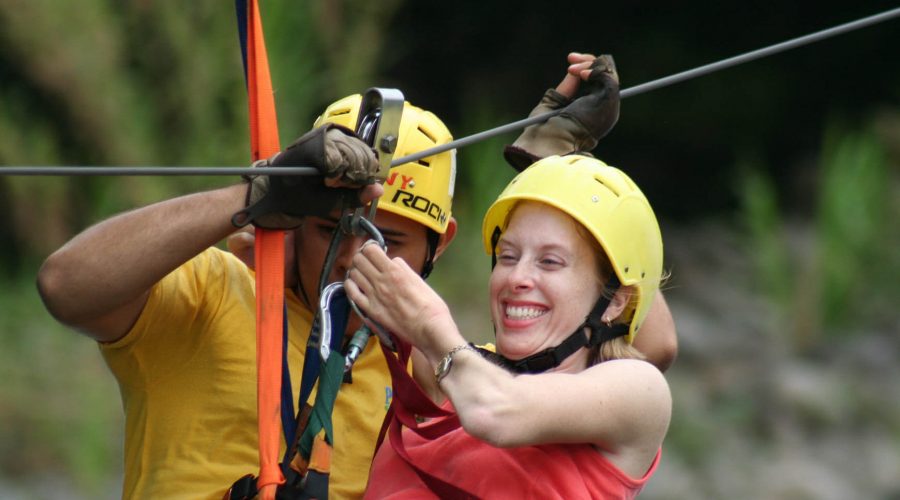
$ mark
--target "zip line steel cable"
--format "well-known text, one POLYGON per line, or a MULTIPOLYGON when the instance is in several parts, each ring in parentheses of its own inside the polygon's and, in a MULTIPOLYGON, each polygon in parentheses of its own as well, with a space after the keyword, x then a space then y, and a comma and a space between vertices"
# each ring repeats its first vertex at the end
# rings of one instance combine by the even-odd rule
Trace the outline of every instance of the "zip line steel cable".
MULTIPOLYGON (((742 54, 625 89, 620 92, 620 99, 641 94, 781 52, 813 43, 835 36, 886 21, 900 16, 900 7, 887 11, 742 54)), ((248 167, 133 167, 39 166, 27 167, 0 167, 0 176, 170 176, 174 175, 187 176, 257 175, 261 170, 248 167)), ((393 160, 391 167, 411 162, 449 150, 463 147, 509 132, 548 120, 563 111, 560 109, 543 114, 513 122, 467 136, 453 141, 393 160)), ((317 169, 310 167, 282 167, 266 169, 266 175, 314 175, 319 173, 317 169)))
MULTIPOLYGON (((45 176, 212 176, 235 175, 259 175, 262 171, 258 168, 229 166, 197 167, 159 166, 125 166, 109 167, 87 166, 37 166, 35 167, 0 167, 0 175, 45 176)), ((314 167, 280 167, 265 170, 265 175, 317 175, 321 172, 314 167)))
MULTIPOLYGON (((825 39, 834 36, 865 27, 900 16, 900 8, 896 8, 881 13, 773 45, 675 74, 631 87, 620 92, 620 99, 640 94, 718 71, 730 67, 825 39)), ((449 143, 438 146, 393 160, 397 164, 412 162, 451 149, 463 147, 507 132, 523 128, 530 125, 543 122, 560 113, 564 109, 560 109, 514 122, 455 140, 449 143)))

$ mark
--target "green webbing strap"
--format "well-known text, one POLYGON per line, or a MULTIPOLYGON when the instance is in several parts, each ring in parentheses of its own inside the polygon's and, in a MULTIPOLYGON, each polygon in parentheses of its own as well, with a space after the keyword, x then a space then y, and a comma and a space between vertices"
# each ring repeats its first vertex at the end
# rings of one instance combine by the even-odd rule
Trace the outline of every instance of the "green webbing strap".
POLYGON ((333 447, 333 432, 332 415, 335 401, 344 377, 344 357, 333 350, 321 370, 317 393, 307 426, 300 438, 298 445, 300 455, 306 459, 310 457, 315 436, 324 428, 326 440, 333 447))

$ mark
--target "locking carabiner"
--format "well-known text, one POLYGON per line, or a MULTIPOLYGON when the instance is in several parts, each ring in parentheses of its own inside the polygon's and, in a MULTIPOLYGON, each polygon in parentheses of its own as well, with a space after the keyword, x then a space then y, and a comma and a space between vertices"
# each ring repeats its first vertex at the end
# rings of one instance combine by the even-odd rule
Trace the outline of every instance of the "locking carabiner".
MULTIPOLYGON (((396 351, 396 347, 391 339, 390 335, 377 323, 369 319, 358 307, 355 302, 348 298, 352 310, 363 320, 363 325, 354 334, 348 346, 347 354, 345 360, 345 372, 350 370, 367 344, 373 332, 369 325, 370 324, 375 328, 375 333, 381 342, 392 351, 396 351)), ((356 220, 360 230, 364 231, 372 238, 362 245, 365 245, 373 242, 386 252, 387 248, 383 236, 377 228, 367 219, 361 218, 356 220)))
MULTIPOLYGON (((392 350, 396 349, 388 333, 379 325, 367 317, 349 297, 346 297, 354 313, 363 320, 363 326, 355 332, 349 343, 345 363, 345 372, 350 370, 367 343, 373 332, 367 325, 371 324, 382 343, 392 350)), ((332 300, 339 293, 344 293, 344 284, 339 281, 330 284, 323 288, 320 295, 319 310, 320 325, 319 348, 323 361, 327 361, 331 351, 332 328, 330 310, 332 300)), ((348 214, 341 219, 341 224, 353 225, 357 226, 354 230, 362 232, 371 237, 364 244, 374 243, 386 252, 387 247, 382 234, 372 222, 365 218, 354 219, 348 214)))

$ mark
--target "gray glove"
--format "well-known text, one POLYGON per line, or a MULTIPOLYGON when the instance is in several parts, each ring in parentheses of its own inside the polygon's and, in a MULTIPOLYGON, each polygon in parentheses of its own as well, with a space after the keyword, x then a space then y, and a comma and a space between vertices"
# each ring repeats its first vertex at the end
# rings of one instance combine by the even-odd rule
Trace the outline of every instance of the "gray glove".
POLYGON ((552 88, 546 91, 538 106, 533 109, 529 116, 533 117, 559 109, 564 108, 559 114, 542 123, 527 127, 514 143, 504 148, 504 157, 511 166, 520 171, 542 158, 553 155, 563 155, 575 152, 587 153, 595 148, 599 140, 609 133, 617 121, 619 113, 619 82, 613 59, 611 55, 600 55, 590 66, 591 72, 586 83, 589 93, 573 101, 552 88))
POLYGON ((341 126, 329 123, 315 129, 302 136, 284 150, 269 159, 256 161, 253 166, 259 168, 273 168, 291 166, 303 166, 316 167, 322 175, 306 176, 260 174, 248 177, 247 208, 232 216, 232 224, 239 228, 251 223, 258 227, 270 229, 291 229, 299 226, 304 215, 324 216, 336 208, 344 207, 353 208, 361 206, 359 199, 360 188, 374 182, 379 165, 375 151, 357 137, 353 131, 341 126), (357 188, 329 187, 324 184, 326 179, 338 179, 344 184, 358 186, 357 188))

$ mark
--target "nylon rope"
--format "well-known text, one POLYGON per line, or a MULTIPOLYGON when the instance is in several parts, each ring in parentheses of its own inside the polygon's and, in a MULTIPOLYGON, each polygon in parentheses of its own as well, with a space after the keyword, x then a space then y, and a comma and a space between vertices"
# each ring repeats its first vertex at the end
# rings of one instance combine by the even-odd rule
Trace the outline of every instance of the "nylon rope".
MULTIPOLYGON (((226 166, 202 167, 156 166, 115 166, 109 167, 87 166, 12 166, 6 167, 0 166, 0 175, 41 176, 203 176, 258 175, 260 170, 249 167, 226 166)), ((265 175, 316 175, 320 173, 315 167, 280 167, 276 169, 267 170, 265 175)))
MULTIPOLYGON (((835 36, 883 22, 900 16, 900 7, 769 46, 631 87, 620 92, 620 99, 638 95, 781 52, 813 43, 835 36)), ((252 169, 239 167, 198 168, 178 167, 93 167, 91 171, 79 172, 89 167, 35 167, 16 166, 0 168, 0 175, 181 175, 242 175, 255 173, 252 169), (182 169, 185 173, 174 173, 182 169)), ((522 129, 533 124, 540 123, 558 114, 562 110, 557 110, 548 113, 516 121, 474 134, 406 156, 394 159, 391 163, 392 167, 416 161, 452 149, 457 149, 509 132, 522 129)), ((278 174, 312 175, 316 173, 313 168, 302 171, 283 171, 278 174)))
MULTIPOLYGON (((620 92, 620 100, 718 71, 740 64, 812 43, 891 19, 900 15, 900 7, 881 13, 820 31, 746 53, 631 87, 620 92)), ((514 122, 474 134, 394 160, 391 165, 395 166, 419 160, 449 150, 467 146, 507 132, 524 128, 531 125, 544 122, 560 113, 560 109, 514 122)))
MULTIPOLYGON (((280 391, 282 360, 282 326, 284 318, 284 231, 256 228, 255 233, 255 257, 257 304, 257 387, 260 472, 257 481, 259 499, 275 500, 277 486, 285 481, 278 461, 281 435, 281 408, 280 391)), ((247 23, 245 66, 248 92, 251 156, 253 161, 269 157, 280 151, 274 98, 258 2, 250 0, 246 3, 247 23)))

